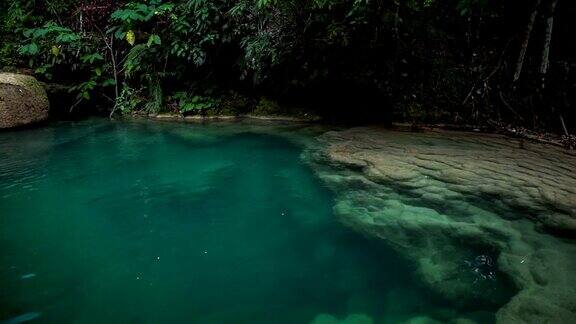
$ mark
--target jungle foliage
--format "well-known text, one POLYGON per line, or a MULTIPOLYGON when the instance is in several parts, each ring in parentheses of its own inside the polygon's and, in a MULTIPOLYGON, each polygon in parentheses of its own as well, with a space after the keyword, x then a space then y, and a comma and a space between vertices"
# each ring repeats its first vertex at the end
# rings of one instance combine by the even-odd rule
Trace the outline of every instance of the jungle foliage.
POLYGON ((576 50, 570 35, 576 26, 572 18, 576 11, 569 1, 548 0, 512 1, 476 0, 168 0, 117 1, 106 0, 7 0, 0 4, 0 27, 3 37, 0 47, 0 65, 26 67, 46 81, 70 85, 75 98, 71 108, 105 102, 111 116, 120 113, 173 111, 183 114, 205 114, 252 111, 268 96, 287 103, 306 105, 324 115, 402 120, 415 123, 434 122, 481 125, 502 125, 507 123, 566 132, 576 126, 574 109, 576 50))

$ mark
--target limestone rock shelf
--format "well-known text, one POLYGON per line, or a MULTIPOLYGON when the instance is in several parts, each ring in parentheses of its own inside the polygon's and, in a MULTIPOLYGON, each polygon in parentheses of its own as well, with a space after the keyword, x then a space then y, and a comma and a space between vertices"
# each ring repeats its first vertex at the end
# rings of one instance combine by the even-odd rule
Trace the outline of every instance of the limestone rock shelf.
POLYGON ((576 317, 576 287, 572 278, 576 271, 576 163, 576 154, 558 148, 494 135, 485 135, 457 132, 437 132, 415 133, 389 131, 376 128, 354 128, 347 130, 329 132, 321 136, 319 146, 310 150, 308 154, 320 175, 336 194, 335 212, 342 222, 372 236, 381 238, 416 264, 419 278, 436 292, 458 303, 490 302, 496 296, 487 293, 473 280, 463 279, 463 265, 474 257, 470 251, 493 256, 500 280, 510 281, 516 292, 513 296, 503 296, 506 305, 497 312, 498 323, 571 323, 576 317))

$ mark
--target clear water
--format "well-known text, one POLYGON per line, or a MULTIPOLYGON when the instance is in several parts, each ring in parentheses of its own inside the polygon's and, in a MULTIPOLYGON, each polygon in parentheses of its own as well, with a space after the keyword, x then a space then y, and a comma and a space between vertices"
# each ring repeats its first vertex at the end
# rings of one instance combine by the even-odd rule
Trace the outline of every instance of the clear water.
POLYGON ((398 323, 421 315, 452 318, 461 313, 482 323, 493 322, 496 306, 455 307, 422 287, 413 278, 411 265, 380 242, 367 239, 340 224, 332 215, 332 196, 301 158, 302 147, 280 136, 247 131, 224 132, 211 126, 149 123, 117 123, 96 120, 78 123, 64 123, 41 129, 0 133, 0 320, 58 323, 309 323, 321 313, 343 319, 351 314, 364 314, 378 323, 398 323))

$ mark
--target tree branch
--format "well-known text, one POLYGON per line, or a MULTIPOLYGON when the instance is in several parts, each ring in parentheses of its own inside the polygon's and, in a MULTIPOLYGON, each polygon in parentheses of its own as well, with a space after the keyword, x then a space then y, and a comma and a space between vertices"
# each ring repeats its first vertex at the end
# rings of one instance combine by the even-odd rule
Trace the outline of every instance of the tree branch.
POLYGON ((549 66, 549 61, 550 47, 552 36, 553 27, 554 21, 554 17, 557 1, 558 0, 549 0, 550 4, 547 18, 546 19, 546 30, 545 35, 544 46, 542 54, 542 58, 540 68, 540 73, 544 75, 547 73, 549 66))
POLYGON ((513 81, 515 82, 519 79, 521 74, 524 61, 530 39, 532 31, 538 12, 538 7, 540 6, 541 0, 535 0, 535 1, 530 17, 528 24, 526 28, 519 56, 517 63, 513 81))

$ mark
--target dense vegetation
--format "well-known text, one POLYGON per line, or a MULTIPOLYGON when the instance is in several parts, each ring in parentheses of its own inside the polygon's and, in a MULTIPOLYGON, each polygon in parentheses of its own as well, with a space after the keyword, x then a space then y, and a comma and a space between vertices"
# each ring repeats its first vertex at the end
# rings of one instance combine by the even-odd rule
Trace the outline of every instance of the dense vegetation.
POLYGON ((217 114, 253 112, 284 112, 298 105, 297 111, 310 111, 332 117, 350 117, 413 122, 440 122, 480 125, 516 125, 567 132, 576 127, 576 114, 571 106, 576 100, 576 46, 573 41, 575 6, 569 1, 547 0, 284 0, 145 0, 139 1, 85 0, 9 0, 0 2, 0 27, 3 38, 0 48, 0 65, 27 67, 43 80, 70 86, 75 99, 70 104, 71 108, 105 106, 110 114, 167 111, 185 114, 217 114))

